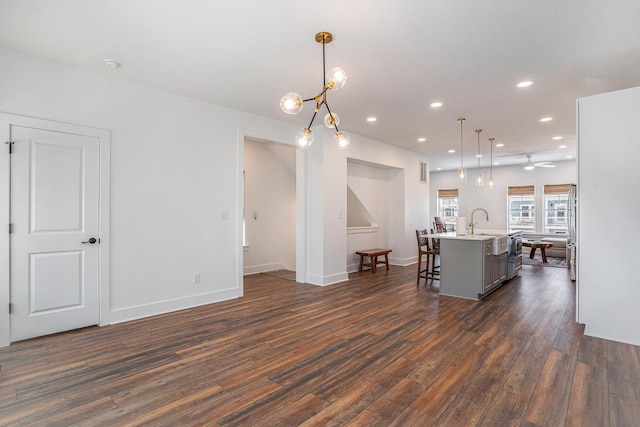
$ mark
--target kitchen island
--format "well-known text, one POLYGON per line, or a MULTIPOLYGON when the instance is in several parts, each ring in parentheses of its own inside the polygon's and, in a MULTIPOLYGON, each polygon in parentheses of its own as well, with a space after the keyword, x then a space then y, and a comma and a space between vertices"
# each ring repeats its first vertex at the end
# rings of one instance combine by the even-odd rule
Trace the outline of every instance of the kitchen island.
POLYGON ((441 233, 436 236, 440 239, 440 294, 475 300, 479 300, 498 288, 506 281, 507 257, 506 250, 507 234, 482 231, 474 234, 464 235, 458 235, 454 233, 441 233))

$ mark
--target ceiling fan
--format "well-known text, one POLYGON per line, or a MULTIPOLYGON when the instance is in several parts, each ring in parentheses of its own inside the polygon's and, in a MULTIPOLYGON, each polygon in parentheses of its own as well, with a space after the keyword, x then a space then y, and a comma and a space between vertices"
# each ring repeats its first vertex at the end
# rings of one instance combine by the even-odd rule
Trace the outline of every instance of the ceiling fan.
POLYGON ((533 163, 531 160, 531 155, 527 155, 527 162, 525 163, 523 167, 525 171, 529 171, 532 170, 537 167, 553 168, 557 166, 551 164, 553 163, 549 161, 543 162, 539 162, 533 163))

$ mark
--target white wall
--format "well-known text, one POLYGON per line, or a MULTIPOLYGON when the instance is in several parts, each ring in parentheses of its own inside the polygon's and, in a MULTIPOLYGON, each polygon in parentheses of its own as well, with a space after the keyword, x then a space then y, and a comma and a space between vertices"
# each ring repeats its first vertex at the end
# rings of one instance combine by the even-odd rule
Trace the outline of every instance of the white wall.
POLYGON ((437 215, 437 191, 447 189, 459 189, 459 210, 460 216, 465 216, 469 221, 471 212, 476 208, 484 208, 488 211, 490 221, 486 222, 482 213, 476 213, 475 218, 478 228, 507 229, 507 187, 512 186, 534 185, 536 193, 536 229, 542 234, 544 217, 543 190, 544 185, 561 184, 572 184, 576 182, 577 173, 575 160, 561 162, 554 162, 556 168, 537 168, 531 171, 524 171, 522 165, 493 167, 494 188, 490 190, 488 183, 489 169, 481 169, 486 181, 484 187, 476 187, 473 179, 476 169, 469 170, 471 177, 468 182, 461 183, 457 181, 458 175, 457 171, 439 171, 430 173, 430 194, 431 204, 430 219, 437 215))
MULTIPOLYGON (((109 322, 117 322, 235 297, 242 295, 242 248, 240 244, 242 163, 243 141, 239 135, 256 133, 277 141, 289 141, 296 131, 296 127, 141 85, 0 49, 0 111, 111 130, 111 236, 100 236, 111 239, 111 302, 109 322), (201 273, 201 284, 192 285, 194 273, 201 273), (230 220, 220 220, 220 211, 228 211, 230 220)), ((7 154, 2 150, 0 165, 0 196, 8 187, 7 154)), ((3 280, 0 305, 8 306, 8 285, 3 280)), ((8 236, 0 233, 3 248, 8 236)))
POLYGON ((578 321, 585 324, 585 334, 640 346, 640 290, 638 275, 635 265, 637 258, 637 243, 640 239, 637 215, 640 210, 640 184, 638 162, 640 158, 640 87, 631 89, 583 98, 578 101, 579 170, 578 175, 578 243, 577 276, 578 292, 578 321))
POLYGON ((296 255, 295 251, 296 199, 295 162, 296 153, 294 147, 282 146, 247 139, 244 146, 245 194, 245 209, 247 245, 244 252, 244 275, 279 269, 295 270, 296 255))

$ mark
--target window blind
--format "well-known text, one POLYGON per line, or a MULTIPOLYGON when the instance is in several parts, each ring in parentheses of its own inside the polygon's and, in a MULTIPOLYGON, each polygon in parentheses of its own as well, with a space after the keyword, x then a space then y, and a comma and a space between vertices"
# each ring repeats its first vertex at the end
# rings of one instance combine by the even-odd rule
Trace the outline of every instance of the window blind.
POLYGON ((508 195, 511 196, 516 196, 518 195, 522 196, 529 195, 535 195, 535 188, 532 184, 531 186, 518 186, 508 187, 508 195))
POLYGON ((571 184, 562 184, 558 185, 544 185, 544 195, 559 194, 568 194, 570 190, 571 186, 571 184))
POLYGON ((450 198, 457 198, 458 196, 458 189, 449 189, 447 190, 438 190, 438 197, 441 198, 449 197, 450 198))

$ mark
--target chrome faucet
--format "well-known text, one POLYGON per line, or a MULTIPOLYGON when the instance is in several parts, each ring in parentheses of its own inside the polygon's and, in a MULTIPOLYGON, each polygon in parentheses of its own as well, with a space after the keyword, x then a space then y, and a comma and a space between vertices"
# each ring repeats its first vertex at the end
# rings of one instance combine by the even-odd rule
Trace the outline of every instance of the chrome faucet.
POLYGON ((489 216, 487 210, 486 210, 482 208, 477 208, 473 210, 471 214, 471 220, 470 224, 471 230, 471 234, 474 234, 474 228, 477 223, 475 223, 473 222, 474 214, 478 211, 483 211, 485 215, 487 223, 489 220, 489 216))

